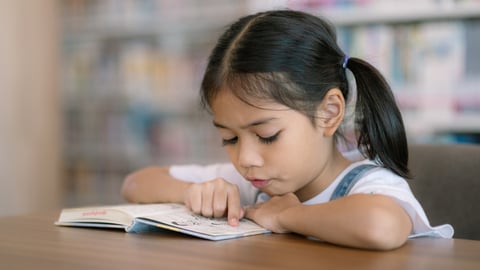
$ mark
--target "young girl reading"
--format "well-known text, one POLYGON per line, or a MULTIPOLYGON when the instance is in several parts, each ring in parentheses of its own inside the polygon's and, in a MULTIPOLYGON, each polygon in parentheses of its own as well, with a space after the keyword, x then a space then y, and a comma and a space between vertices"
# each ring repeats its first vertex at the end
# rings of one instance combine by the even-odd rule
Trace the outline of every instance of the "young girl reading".
POLYGON ((214 127, 218 130, 231 162, 227 164, 195 165, 144 168, 127 176, 122 189, 123 197, 132 202, 182 202, 194 212, 209 217, 227 217, 230 224, 235 226, 240 218, 246 217, 277 233, 293 232, 339 245, 372 249, 394 249, 405 243, 408 237, 424 235, 452 237, 453 229, 449 225, 431 227, 423 209, 413 195, 405 179, 409 177, 407 141, 401 116, 388 84, 375 68, 363 60, 345 55, 337 44, 334 28, 325 21, 307 13, 277 9, 240 18, 221 36, 211 54, 201 87, 202 104, 212 113, 214 127), (357 142, 356 148, 363 158, 355 160, 339 151, 338 145, 345 137, 345 124, 349 100, 355 101, 354 132, 357 142), (353 74, 355 83, 349 83, 347 70, 353 74))

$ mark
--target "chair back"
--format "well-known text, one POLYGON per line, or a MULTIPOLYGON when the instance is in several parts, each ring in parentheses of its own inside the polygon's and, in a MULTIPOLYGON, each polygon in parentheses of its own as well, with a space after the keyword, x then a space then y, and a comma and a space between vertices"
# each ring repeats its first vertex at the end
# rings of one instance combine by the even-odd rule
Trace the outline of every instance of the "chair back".
POLYGON ((460 238, 480 240, 480 145, 470 144, 415 144, 409 146, 409 165, 413 178, 409 182, 413 192, 423 207, 432 226, 448 223, 455 228, 455 238, 460 238))

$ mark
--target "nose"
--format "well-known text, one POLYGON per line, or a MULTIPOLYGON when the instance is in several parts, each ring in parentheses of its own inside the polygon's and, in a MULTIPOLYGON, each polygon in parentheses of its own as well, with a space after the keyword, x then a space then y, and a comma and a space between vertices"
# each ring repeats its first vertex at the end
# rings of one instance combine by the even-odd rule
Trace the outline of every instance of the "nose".
POLYGON ((263 165, 264 161, 260 149, 258 149, 258 146, 253 143, 246 142, 244 141, 245 142, 241 142, 238 144, 237 155, 237 161, 238 165, 244 168, 256 167, 260 167, 263 165))

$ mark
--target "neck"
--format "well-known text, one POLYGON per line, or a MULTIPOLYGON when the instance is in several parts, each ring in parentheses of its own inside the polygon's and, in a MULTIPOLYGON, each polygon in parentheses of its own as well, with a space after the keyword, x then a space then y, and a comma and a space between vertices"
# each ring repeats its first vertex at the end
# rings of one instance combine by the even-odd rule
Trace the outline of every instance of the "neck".
POLYGON ((306 201, 314 197, 322 192, 335 180, 337 176, 347 168, 352 162, 344 157, 339 150, 335 148, 332 153, 332 158, 327 162, 325 164, 316 177, 305 186, 294 193, 302 202, 306 201))

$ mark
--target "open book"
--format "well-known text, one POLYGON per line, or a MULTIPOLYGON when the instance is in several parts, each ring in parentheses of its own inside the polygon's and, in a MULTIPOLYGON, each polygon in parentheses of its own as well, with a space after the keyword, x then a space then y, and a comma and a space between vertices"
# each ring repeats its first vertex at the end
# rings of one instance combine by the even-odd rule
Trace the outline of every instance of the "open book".
POLYGON ((58 220, 55 224, 61 226, 89 227, 112 228, 122 228, 129 232, 134 232, 139 233, 149 231, 153 231, 159 228, 171 230, 206 239, 213 240, 222 240, 260 234, 269 232, 268 230, 247 219, 241 219, 238 226, 229 226, 226 218, 209 218, 194 214, 181 204, 169 203, 162 203, 160 204, 130 204, 111 206, 88 207, 78 208, 68 208, 62 210, 58 220))

